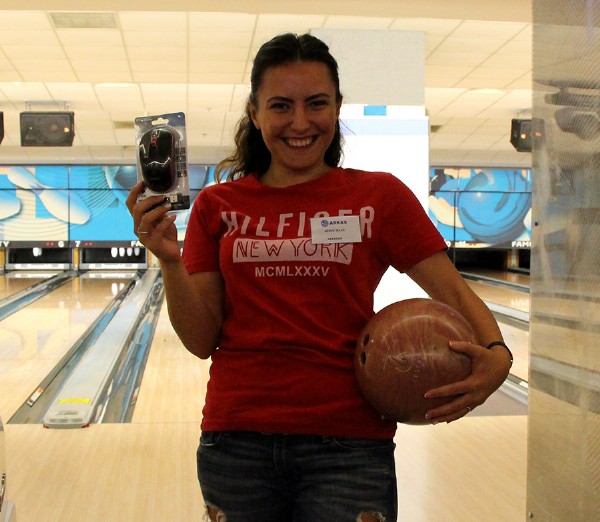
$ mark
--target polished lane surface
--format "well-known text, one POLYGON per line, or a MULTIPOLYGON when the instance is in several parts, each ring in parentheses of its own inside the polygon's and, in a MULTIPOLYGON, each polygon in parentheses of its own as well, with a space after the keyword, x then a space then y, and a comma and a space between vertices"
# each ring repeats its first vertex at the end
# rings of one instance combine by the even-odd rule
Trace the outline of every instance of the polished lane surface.
POLYGON ((0 414, 5 420, 9 419, 59 361, 68 350, 124 286, 135 272, 120 274, 109 274, 105 277, 93 277, 102 274, 86 273, 68 282, 24 308, 0 321, 0 414))
POLYGON ((10 272, 6 272, 0 275, 0 300, 10 297, 36 284, 55 276, 59 272, 53 271, 12 271, 10 272))
POLYGON ((506 270, 501 270, 485 268, 471 268, 467 271, 469 272, 503 282, 521 285, 529 288, 530 282, 530 275, 525 272, 506 270))
POLYGON ((166 304, 163 303, 143 376, 137 401, 131 422, 144 423, 160 420, 166 422, 176 422, 185 419, 199 424, 207 385, 210 360, 200 360, 185 349, 175 333, 169 321, 166 304))
MULTIPOLYGON (((467 280, 468 284, 479 297, 488 303, 501 306, 509 310, 513 310, 527 316, 529 315, 529 293, 516 289, 498 285, 491 282, 467 280)), ((510 347, 514 357, 514 361, 511 373, 523 381, 528 381, 529 363, 529 332, 528 325, 520 324, 501 318, 498 321, 504 340, 510 347)), ((514 274, 501 271, 481 270, 476 272, 497 281, 517 282, 528 288, 529 276, 522 274, 514 274)))
MULTIPOLYGON (((7 449, 11 468, 11 499, 16 501, 20 522, 60 522, 121 520, 129 522, 173 520, 188 522, 202 520, 202 499, 197 482, 194 457, 200 431, 199 426, 210 362, 197 359, 185 350, 172 330, 163 303, 138 398, 138 403, 131 423, 94 425, 81 430, 46 430, 37 425, 7 425, 7 449)), ((427 522, 438 520, 446 522, 521 520, 525 512, 526 454, 526 416, 469 416, 455 423, 433 426, 399 426, 396 438, 400 520, 427 522)), ((88 305, 98 313, 118 288, 95 290, 96 284, 87 281, 71 288, 85 310, 88 305)), ((24 364, 30 364, 27 357, 22 357, 24 364)), ((77 313, 66 314, 75 320, 77 313)))

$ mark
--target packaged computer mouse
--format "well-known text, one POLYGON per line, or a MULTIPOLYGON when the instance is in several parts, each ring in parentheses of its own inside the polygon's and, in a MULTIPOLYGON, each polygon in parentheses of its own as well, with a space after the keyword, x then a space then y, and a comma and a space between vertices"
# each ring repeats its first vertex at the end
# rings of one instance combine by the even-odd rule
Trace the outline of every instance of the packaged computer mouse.
POLYGON ((186 144, 185 113, 174 113, 151 116, 139 117, 135 119, 137 151, 137 181, 143 181, 145 188, 138 199, 144 199, 151 196, 164 195, 166 203, 170 204, 172 210, 181 210, 190 208, 190 196, 186 144))

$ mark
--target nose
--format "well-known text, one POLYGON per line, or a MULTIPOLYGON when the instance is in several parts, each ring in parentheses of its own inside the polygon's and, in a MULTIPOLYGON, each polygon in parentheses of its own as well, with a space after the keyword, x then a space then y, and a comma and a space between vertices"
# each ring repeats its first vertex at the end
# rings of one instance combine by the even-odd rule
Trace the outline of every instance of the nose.
POLYGON ((307 130, 310 126, 310 122, 308 113, 304 107, 296 107, 292 115, 292 120, 290 126, 291 130, 295 132, 300 133, 307 130))

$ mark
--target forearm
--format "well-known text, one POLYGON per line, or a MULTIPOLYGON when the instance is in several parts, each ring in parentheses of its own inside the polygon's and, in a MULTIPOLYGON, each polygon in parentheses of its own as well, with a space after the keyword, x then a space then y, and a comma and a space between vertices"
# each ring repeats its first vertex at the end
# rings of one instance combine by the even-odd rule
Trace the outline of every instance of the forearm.
MULTIPOLYGON (((412 268, 408 273, 431 297, 447 304, 459 312, 470 324, 474 331, 477 343, 484 347, 495 341, 503 340, 499 326, 490 310, 462 278, 448 259, 445 253, 440 252, 412 268)), ((503 346, 496 346, 491 349, 495 352, 503 352, 502 357, 508 365, 511 354, 503 346)))
MULTIPOLYGON (((497 322, 492 313, 484 302, 466 285, 459 285, 453 292, 443 293, 437 296, 431 296, 446 303, 460 313, 468 322, 474 331, 476 344, 486 347, 495 341, 503 341, 502 333, 497 322)), ((502 366, 506 363, 508 369, 512 364, 512 353, 500 344, 491 348, 495 352, 500 352, 502 357, 502 366)))
POLYGON ((223 288, 219 273, 205 273, 189 275, 182 261, 173 262, 161 262, 161 267, 169 316, 172 326, 187 350, 202 359, 208 358, 216 348, 219 340, 222 322, 222 294, 223 288))
POLYGON ((482 300, 469 289, 459 293, 454 293, 444 297, 447 304, 451 306, 465 317, 474 331, 477 343, 483 346, 487 346, 490 342, 502 340, 502 334, 496 321, 492 313, 482 300))

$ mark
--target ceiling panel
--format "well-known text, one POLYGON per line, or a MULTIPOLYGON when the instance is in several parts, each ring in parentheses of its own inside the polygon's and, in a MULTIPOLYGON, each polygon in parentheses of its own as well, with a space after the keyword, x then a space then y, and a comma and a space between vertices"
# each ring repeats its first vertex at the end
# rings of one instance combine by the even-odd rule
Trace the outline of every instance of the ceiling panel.
POLYGON ((102 49, 116 47, 121 47, 123 43, 120 30, 114 29, 101 29, 87 28, 85 29, 73 28, 67 29, 57 29, 56 33, 62 45, 69 47, 81 48, 98 47, 102 49))
POLYGON ((186 83, 189 79, 189 75, 187 72, 181 73, 176 73, 172 72, 167 75, 162 72, 164 71, 157 70, 146 72, 135 71, 133 74, 133 81, 140 83, 149 83, 164 84, 172 82, 181 83, 186 83))
POLYGON ((49 59, 65 59, 65 54, 62 48, 57 45, 43 45, 37 44, 35 45, 29 44, 27 45, 4 45, 3 49, 6 54, 10 56, 12 61, 22 59, 33 60, 37 62, 38 68, 40 65, 39 61, 49 59))
POLYGON ((196 84, 189 86, 188 95, 188 102, 191 109, 215 107, 222 107, 228 109, 235 91, 233 84, 224 84, 204 85, 196 84))
POLYGON ((504 22, 469 20, 464 20, 452 33, 454 37, 473 38, 482 40, 491 39, 508 39, 513 37, 526 28, 527 23, 504 22))
POLYGON ((482 62, 481 63, 482 68, 490 67, 497 68, 511 68, 518 72, 525 72, 531 69, 531 57, 530 55, 502 53, 495 53, 482 62))
POLYGON ((437 50, 427 57, 427 66, 434 66, 439 65, 447 67, 456 67, 456 69, 469 67, 473 68, 484 62, 488 58, 488 54, 473 52, 468 53, 458 52, 445 52, 437 50))
POLYGON ((311 28, 322 27, 326 19, 325 16, 318 15, 276 14, 259 14, 255 29, 256 33, 265 33, 271 36, 285 32, 297 32, 299 33, 306 32, 311 28))
POLYGON ((140 87, 136 84, 129 86, 119 86, 115 87, 107 86, 96 86, 96 93, 99 101, 103 109, 107 111, 117 110, 125 106, 130 110, 144 111, 140 87))
POLYGON ((243 46, 229 47, 224 47, 220 46, 211 48, 205 47, 190 47, 189 56, 190 62, 197 61, 222 61, 237 62, 241 61, 246 63, 248 56, 248 48, 243 46))
POLYGON ((145 46, 139 46, 131 45, 126 48, 126 50, 128 57, 132 65, 132 69, 135 69, 136 64, 139 62, 151 62, 155 60, 164 61, 180 61, 184 62, 187 61, 187 57, 186 48, 183 46, 176 50, 174 48, 165 46, 149 48, 145 46))
POLYGON ((188 78, 191 84, 199 83, 200 84, 214 84, 229 83, 234 84, 244 82, 244 74, 238 71, 234 71, 220 72, 210 71, 205 68, 199 68, 199 71, 190 71, 188 78))
POLYGON ((70 82, 66 83, 50 82, 45 84, 48 91, 54 100, 67 101, 71 105, 75 106, 80 110, 101 110, 98 98, 94 89, 90 83, 82 83, 70 82))
POLYGON ((257 19, 257 15, 244 13, 224 13, 208 12, 206 13, 189 13, 189 30, 192 32, 226 33, 233 32, 253 32, 257 19))
POLYGON ((460 88, 429 88, 431 87, 425 89, 425 103, 427 110, 431 113, 437 114, 440 111, 450 103, 455 100, 464 93, 464 89, 460 88))
POLYGON ((79 79, 69 62, 62 60, 45 60, 43 66, 39 66, 40 62, 36 60, 28 63, 20 63, 20 79, 25 82, 63 82, 68 81, 75 82, 79 79))
POLYGON ((367 30, 383 30, 388 29, 395 19, 391 18, 382 18, 355 16, 328 16, 324 21, 322 27, 340 29, 367 30))
POLYGON ((228 32, 223 33, 215 31, 191 32, 189 36, 189 48, 195 51, 199 50, 238 49, 244 49, 246 58, 249 54, 249 47, 251 46, 254 33, 250 31, 228 32))
POLYGON ((508 66, 500 67, 490 67, 482 65, 470 71, 469 76, 472 78, 478 78, 485 79, 496 78, 498 87, 503 89, 502 85, 509 81, 513 81, 525 73, 526 71, 522 69, 519 69, 508 66))
POLYGON ((51 27, 47 12, 39 11, 7 10, 3 10, 1 16, 2 17, 3 29, 2 34, 6 35, 6 33, 20 31, 18 32, 28 31, 26 32, 48 29, 51 27), (4 27, 7 28, 5 33, 4 27))
POLYGON ((437 52, 452 53, 486 55, 493 53, 502 48, 507 43, 507 39, 488 39, 474 38, 458 37, 453 35, 444 39, 443 41, 436 50, 437 52))
POLYGON ((1 18, 0 18, 2 25, 2 31, 0 31, 0 45, 30 45, 34 43, 37 45, 59 45, 59 41, 56 35, 52 30, 20 29, 15 29, 1 18))
POLYGON ((136 11, 127 12, 126 10, 118 13, 117 18, 121 29, 128 30, 137 30, 152 31, 158 39, 162 36, 163 31, 172 32, 185 32, 187 29, 188 17, 186 12, 174 12, 156 11, 152 12, 136 11))
POLYGON ((482 158, 490 162, 530 162, 530 155, 515 152, 508 140, 510 118, 531 109, 531 21, 515 0, 509 2, 515 8, 491 9, 486 2, 439 3, 440 9, 431 9, 429 3, 391 3, 387 10, 364 3, 320 3, 319 12, 310 12, 295 2, 293 12, 285 12, 285 0, 276 5, 261 0, 252 3, 252 12, 195 12, 173 7, 171 11, 151 0, 139 11, 137 2, 123 0, 123 10, 88 14, 84 1, 69 15, 68 2, 62 2, 60 15, 68 24, 99 19, 113 28, 56 28, 51 12, 43 10, 0 10, 0 109, 5 115, 5 135, 0 154, 5 161, 35 160, 46 157, 54 161, 73 160, 134 161, 133 130, 121 127, 140 115, 185 111, 190 127, 190 157, 199 161, 216 161, 230 150, 233 130, 246 103, 252 56, 263 42, 280 32, 304 32, 317 27, 362 30, 408 30, 425 32, 425 101, 431 123, 442 128, 431 135, 431 162, 449 161, 458 162, 482 158), (74 146, 65 150, 27 150, 20 147, 18 112, 25 110, 66 110, 74 110, 77 135, 74 146), (468 90, 476 88, 491 88, 504 90, 497 95, 475 96, 468 90), (109 87, 110 82, 124 85, 109 87))
POLYGON ((425 87, 455 87, 458 82, 469 74, 473 72, 474 68, 471 66, 454 66, 443 64, 429 64, 426 59, 425 74, 425 87))
POLYGON ((185 50, 188 42, 186 32, 184 31, 165 30, 164 29, 157 35, 156 31, 147 29, 141 26, 138 30, 129 30, 121 32, 126 46, 141 47, 147 49, 150 55, 151 49, 162 48, 179 48, 185 50))
POLYGON ((450 34, 461 24, 461 20, 455 19, 427 18, 398 18, 393 21, 389 27, 390 30, 403 30, 422 31, 432 36, 442 36, 446 37, 450 34))

